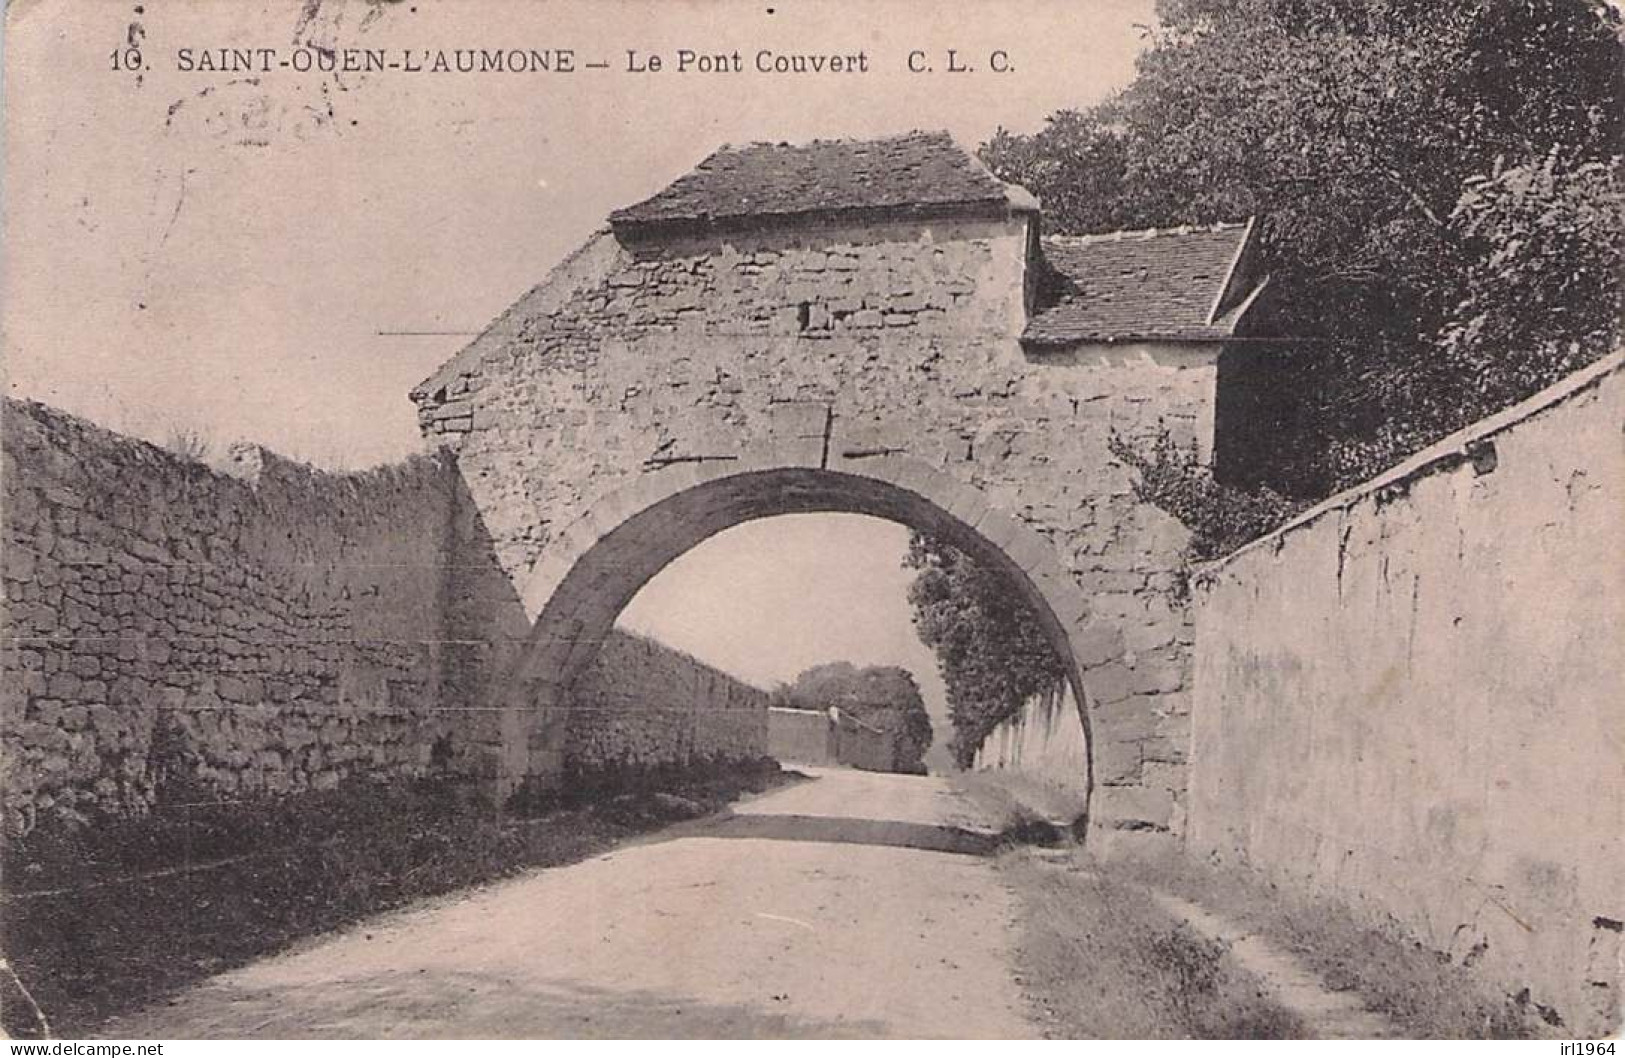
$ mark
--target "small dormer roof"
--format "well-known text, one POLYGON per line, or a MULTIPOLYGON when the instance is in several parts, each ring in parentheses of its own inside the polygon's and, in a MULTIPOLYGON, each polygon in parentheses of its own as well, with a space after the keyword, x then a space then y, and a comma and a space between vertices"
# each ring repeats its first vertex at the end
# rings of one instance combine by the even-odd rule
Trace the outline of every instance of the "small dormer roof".
POLYGON ((1037 347, 1133 341, 1220 341, 1232 338, 1265 283, 1250 266, 1255 224, 1250 221, 1209 226, 1135 230, 1083 236, 1047 236, 1040 241, 1046 271, 1037 304, 1023 335, 1024 343, 1037 347))

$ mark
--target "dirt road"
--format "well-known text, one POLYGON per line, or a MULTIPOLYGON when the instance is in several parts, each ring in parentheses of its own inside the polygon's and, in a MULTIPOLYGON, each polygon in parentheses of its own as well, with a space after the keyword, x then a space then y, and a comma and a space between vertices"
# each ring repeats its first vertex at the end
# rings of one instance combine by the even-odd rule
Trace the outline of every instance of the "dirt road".
POLYGON ((575 866, 541 871, 441 902, 399 912, 204 983, 170 1003, 122 1020, 109 1028, 109 1036, 189 1038, 382 1037, 1017 1037, 1034 1035, 1012 969, 1014 902, 981 852, 989 845, 984 823, 940 779, 820 769, 813 779, 740 804, 731 817, 701 820, 575 866))

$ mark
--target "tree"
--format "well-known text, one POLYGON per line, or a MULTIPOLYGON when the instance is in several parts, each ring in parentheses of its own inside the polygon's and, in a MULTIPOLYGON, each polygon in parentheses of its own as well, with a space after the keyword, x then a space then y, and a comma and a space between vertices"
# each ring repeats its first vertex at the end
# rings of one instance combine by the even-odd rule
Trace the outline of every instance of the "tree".
POLYGON ((894 666, 874 666, 861 668, 844 661, 815 666, 802 672, 791 685, 782 685, 773 692, 773 704, 806 709, 824 709, 833 705, 872 725, 896 735, 897 767, 905 771, 921 770, 924 755, 935 736, 917 681, 906 669, 894 666))
POLYGON ((1160 0, 1158 26, 1130 87, 1096 108, 1058 113, 1033 137, 996 133, 981 153, 1000 177, 1025 184, 1044 200, 1046 225, 1061 233, 1258 217, 1274 295, 1264 311, 1280 332, 1300 340, 1298 381, 1313 429, 1298 445, 1306 465, 1287 469, 1281 481, 1310 497, 1363 480, 1421 445, 1519 399, 1612 347, 1618 304, 1618 176, 1625 117, 1620 17, 1598 0, 1160 0))
POLYGON ((936 652, 943 675, 954 734, 949 748, 960 767, 969 767, 982 740, 998 723, 1018 710, 1028 697, 1059 685, 1065 678, 1065 665, 1049 644, 1034 613, 1003 575, 978 563, 940 538, 917 532, 912 535, 904 566, 920 571, 908 589, 915 625, 922 641, 936 652))

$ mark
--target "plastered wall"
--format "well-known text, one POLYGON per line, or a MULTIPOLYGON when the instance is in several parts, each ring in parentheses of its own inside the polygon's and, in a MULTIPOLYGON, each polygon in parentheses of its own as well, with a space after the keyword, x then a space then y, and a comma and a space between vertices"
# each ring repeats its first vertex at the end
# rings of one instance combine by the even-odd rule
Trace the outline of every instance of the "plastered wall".
POLYGON ((1625 589, 1620 527, 1625 507, 1625 375, 1618 355, 1446 441, 1358 489, 1339 496, 1203 572, 1196 583, 1196 671, 1189 841, 1195 850, 1250 865, 1396 920, 1417 937, 1549 1009, 1578 1032, 1618 1027, 1621 923, 1625 918, 1625 752, 1622 748, 1621 650, 1625 648, 1625 589))

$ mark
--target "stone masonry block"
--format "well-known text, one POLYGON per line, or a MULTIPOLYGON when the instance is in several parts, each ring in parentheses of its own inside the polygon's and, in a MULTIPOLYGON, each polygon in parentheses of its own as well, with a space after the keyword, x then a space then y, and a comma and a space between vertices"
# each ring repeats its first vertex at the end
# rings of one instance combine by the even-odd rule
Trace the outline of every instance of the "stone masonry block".
POLYGON ((1188 665, 1179 658, 1143 656, 1136 660, 1129 683, 1134 694, 1158 694, 1179 690, 1186 682, 1188 665))
POLYGON ((1093 769, 1093 779, 1096 784, 1118 785, 1138 781, 1141 772, 1142 758, 1139 743, 1132 741, 1118 741, 1097 738, 1092 759, 1093 769))
POLYGON ((1098 742, 1141 742, 1160 735, 1165 720, 1154 707, 1154 699, 1145 697, 1129 697, 1110 702, 1099 702, 1093 712, 1093 732, 1098 742))
POLYGON ((1007 556, 1030 575, 1040 571, 1046 571, 1059 567, 1059 557, 1050 542, 1042 536, 1018 523, 1017 531, 1003 548, 1007 556))
POLYGON ((827 404, 816 402, 797 402, 776 403, 769 407, 770 432, 777 440, 815 438, 821 442, 830 429, 830 410, 827 404))
POLYGON ((1172 791, 1162 787, 1146 785, 1103 786, 1097 789, 1092 804, 1092 811, 1098 824, 1115 829, 1144 829, 1167 830, 1172 823, 1177 802, 1172 791))
POLYGON ((1080 631, 1073 632, 1070 641, 1074 656, 1080 667, 1087 671, 1096 669, 1122 657, 1124 650, 1123 634, 1115 625, 1098 621, 1093 621, 1080 631))
POLYGON ((765 465, 776 467, 821 467, 827 457, 823 436, 788 437, 774 437, 759 455, 765 454, 767 458, 765 465))
POLYGON ((1123 701, 1133 693, 1132 670, 1119 663, 1111 662, 1088 668, 1083 675, 1086 695, 1099 705, 1104 706, 1123 701))

